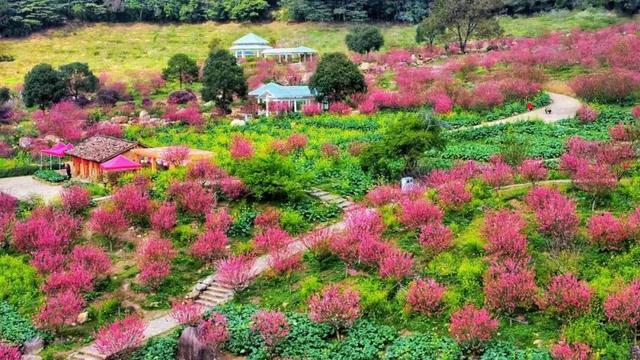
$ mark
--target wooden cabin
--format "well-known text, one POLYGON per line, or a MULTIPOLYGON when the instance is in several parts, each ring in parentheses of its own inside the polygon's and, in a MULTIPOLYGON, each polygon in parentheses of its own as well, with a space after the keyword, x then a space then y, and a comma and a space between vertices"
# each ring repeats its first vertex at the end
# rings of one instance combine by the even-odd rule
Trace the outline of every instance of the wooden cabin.
POLYGON ((72 165, 72 176, 77 177, 94 180, 98 180, 102 178, 103 174, 100 164, 104 163, 120 155, 124 156, 131 159, 130 152, 135 149, 141 147, 138 143, 108 136, 98 135, 89 138, 80 143, 66 153, 70 158, 72 165))

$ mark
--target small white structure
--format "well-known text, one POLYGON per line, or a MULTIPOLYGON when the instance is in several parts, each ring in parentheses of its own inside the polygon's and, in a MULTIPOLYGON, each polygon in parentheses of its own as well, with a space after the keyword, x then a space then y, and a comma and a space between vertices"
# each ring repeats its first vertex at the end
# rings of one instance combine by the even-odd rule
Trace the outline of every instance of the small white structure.
POLYGON ((231 52, 233 52, 236 58, 255 57, 260 57, 265 50, 272 49, 268 41, 253 33, 250 33, 246 35, 235 41, 230 49, 231 52))
POLYGON ((275 48, 269 49, 262 51, 262 56, 266 58, 271 57, 277 58, 278 62, 288 62, 292 59, 298 59, 302 62, 312 60, 318 52, 314 49, 303 46, 293 48, 275 48))
POLYGON ((265 104, 266 116, 270 116, 270 103, 286 103, 295 112, 299 112, 305 104, 309 104, 315 100, 315 93, 307 86, 284 86, 273 82, 268 84, 263 85, 249 93, 249 96, 254 97, 262 104, 265 104))
POLYGON ((401 180, 401 191, 403 192, 407 192, 413 190, 416 185, 415 186, 414 179, 411 177, 403 177, 401 180))

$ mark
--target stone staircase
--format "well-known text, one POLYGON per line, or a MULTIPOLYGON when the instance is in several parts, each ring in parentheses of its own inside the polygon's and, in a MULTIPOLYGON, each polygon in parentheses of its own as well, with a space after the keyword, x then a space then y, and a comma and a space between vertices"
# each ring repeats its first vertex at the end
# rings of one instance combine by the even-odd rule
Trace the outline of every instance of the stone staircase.
POLYGON ((348 199, 342 197, 338 195, 332 194, 321 189, 317 188, 312 188, 311 190, 305 191, 310 195, 315 197, 326 203, 334 204, 341 208, 345 212, 353 209, 358 206, 357 204, 348 199))

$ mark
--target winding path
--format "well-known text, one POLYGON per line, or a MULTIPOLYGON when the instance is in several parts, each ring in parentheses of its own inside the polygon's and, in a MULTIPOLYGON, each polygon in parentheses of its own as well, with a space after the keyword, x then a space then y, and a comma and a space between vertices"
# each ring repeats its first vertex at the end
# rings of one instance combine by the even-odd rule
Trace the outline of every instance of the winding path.
POLYGON ((540 120, 546 123, 551 123, 566 119, 572 118, 576 116, 578 110, 582 104, 578 99, 562 94, 547 92, 551 99, 550 105, 535 110, 499 120, 487 122, 473 126, 458 128, 453 131, 457 131, 504 124, 533 120, 540 120), (548 114, 544 110, 550 109, 552 113, 548 114))

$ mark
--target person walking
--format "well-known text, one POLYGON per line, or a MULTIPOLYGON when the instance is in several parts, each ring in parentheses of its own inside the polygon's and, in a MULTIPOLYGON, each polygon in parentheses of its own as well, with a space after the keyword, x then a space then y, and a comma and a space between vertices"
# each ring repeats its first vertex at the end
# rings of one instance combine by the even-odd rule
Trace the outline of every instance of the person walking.
POLYGON ((528 103, 527 101, 526 108, 527 106, 527 111, 532 111, 534 107, 533 103, 529 101, 528 103))
POLYGON ((66 174, 68 179, 71 179, 72 175, 71 171, 71 167, 69 163, 66 163, 65 166, 66 174))

